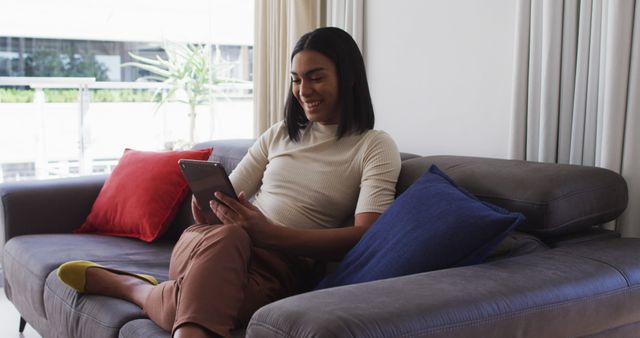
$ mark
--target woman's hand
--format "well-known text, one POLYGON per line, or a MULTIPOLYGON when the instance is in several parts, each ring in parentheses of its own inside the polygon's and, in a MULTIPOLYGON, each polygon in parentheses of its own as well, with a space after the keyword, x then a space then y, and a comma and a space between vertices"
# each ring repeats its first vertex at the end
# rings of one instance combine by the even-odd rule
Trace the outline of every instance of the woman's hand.
POLYGON ((223 203, 212 200, 210 203, 211 209, 222 222, 224 224, 237 224, 243 227, 252 239, 254 245, 261 247, 268 246, 267 239, 271 229, 275 226, 261 211, 247 200, 243 191, 238 196, 238 201, 220 192, 216 192, 215 197, 223 203))
POLYGON ((196 201, 195 196, 192 195, 192 199, 191 204, 192 214, 196 224, 205 224, 207 223, 205 218, 203 215, 201 210, 196 201))
POLYGON ((347 227, 320 229, 302 229, 289 226, 283 226, 275 224, 271 221, 257 208, 246 200, 245 194, 241 192, 237 200, 218 192, 214 196, 223 203, 211 201, 210 205, 212 210, 224 224, 235 224, 244 228, 251 238, 254 245, 259 247, 279 250, 296 255, 325 260, 340 260, 361 238, 366 231, 376 220, 381 214, 372 212, 359 213, 355 215, 354 226, 347 227))

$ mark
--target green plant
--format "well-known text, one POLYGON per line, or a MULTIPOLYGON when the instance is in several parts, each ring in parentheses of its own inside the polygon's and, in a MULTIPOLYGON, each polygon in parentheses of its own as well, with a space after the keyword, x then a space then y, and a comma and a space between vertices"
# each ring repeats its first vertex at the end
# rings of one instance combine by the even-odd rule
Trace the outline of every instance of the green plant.
POLYGON ((136 61, 124 63, 121 67, 134 66, 153 74, 138 79, 162 82, 167 85, 168 91, 164 94, 162 89, 157 90, 154 95, 159 101, 158 108, 168 101, 176 101, 188 104, 190 109, 189 118, 190 123, 189 134, 189 145, 195 142, 195 136, 196 106, 212 102, 214 98, 213 91, 215 85, 224 82, 241 82, 236 80, 218 77, 219 73, 227 69, 231 66, 221 62, 219 49, 217 47, 213 64, 209 46, 196 44, 186 44, 166 42, 164 49, 168 58, 165 59, 158 55, 154 59, 140 56, 133 53, 128 54, 136 61))
POLYGON ((28 89, 20 89, 4 88, 0 88, 0 103, 28 103, 33 102, 34 90, 28 89))

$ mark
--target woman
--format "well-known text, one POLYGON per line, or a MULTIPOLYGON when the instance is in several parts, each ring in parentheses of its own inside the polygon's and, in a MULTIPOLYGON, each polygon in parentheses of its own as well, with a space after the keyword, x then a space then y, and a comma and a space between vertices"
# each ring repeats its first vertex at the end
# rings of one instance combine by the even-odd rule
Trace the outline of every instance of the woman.
POLYGON ((236 191, 241 191, 238 201, 218 193, 219 202, 212 201, 210 207, 223 223, 219 225, 206 225, 199 208, 192 202, 193 215, 197 223, 185 230, 174 248, 170 264, 169 281, 157 285, 152 277, 110 269, 90 263, 68 262, 59 268, 59 278, 78 291, 121 298, 137 304, 157 325, 179 337, 203 337, 228 336, 231 329, 245 324, 258 308, 270 302, 303 290, 310 260, 339 260, 355 245, 367 229, 393 201, 400 168, 400 158, 395 144, 386 133, 373 130, 374 116, 362 56, 350 35, 338 28, 320 28, 301 37, 294 48, 291 60, 291 87, 285 107, 285 120, 274 125, 259 138, 229 177, 236 191))

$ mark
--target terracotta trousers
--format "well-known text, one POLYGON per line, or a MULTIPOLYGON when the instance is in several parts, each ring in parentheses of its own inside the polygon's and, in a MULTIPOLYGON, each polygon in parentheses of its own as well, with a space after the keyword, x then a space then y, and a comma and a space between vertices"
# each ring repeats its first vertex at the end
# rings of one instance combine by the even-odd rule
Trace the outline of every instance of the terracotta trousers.
POLYGON ((183 324, 190 323, 199 325, 219 335, 228 337, 232 329, 247 324, 253 313, 259 308, 266 304, 298 292, 303 287, 304 275, 311 269, 306 261, 277 252, 253 247, 246 231, 239 225, 207 225, 197 224, 186 229, 173 249, 169 272, 169 280, 154 287, 142 308, 150 319, 164 329, 172 332, 183 324))

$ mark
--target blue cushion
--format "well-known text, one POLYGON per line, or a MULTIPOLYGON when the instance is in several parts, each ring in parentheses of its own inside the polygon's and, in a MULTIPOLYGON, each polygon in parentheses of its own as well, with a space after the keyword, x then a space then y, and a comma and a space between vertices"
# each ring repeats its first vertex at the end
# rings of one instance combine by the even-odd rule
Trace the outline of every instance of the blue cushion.
POLYGON ((480 200, 456 185, 452 180, 434 165, 428 171, 411 185, 378 219, 348 253, 334 272, 328 275, 317 285, 316 289, 357 283, 452 267, 474 264, 481 262, 506 235, 524 221, 524 216, 519 213, 513 213, 480 200))

